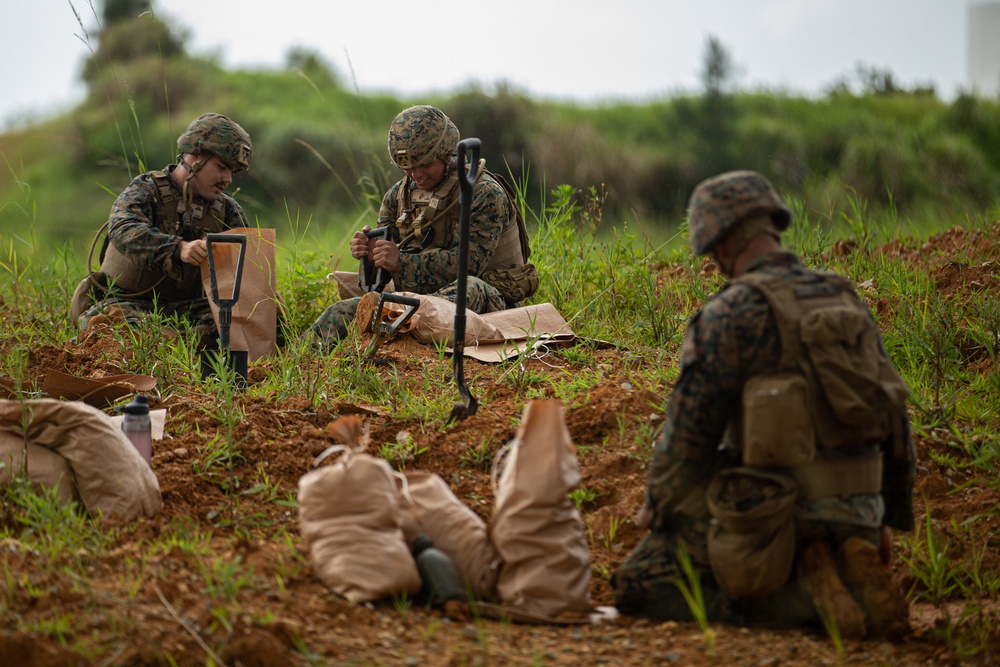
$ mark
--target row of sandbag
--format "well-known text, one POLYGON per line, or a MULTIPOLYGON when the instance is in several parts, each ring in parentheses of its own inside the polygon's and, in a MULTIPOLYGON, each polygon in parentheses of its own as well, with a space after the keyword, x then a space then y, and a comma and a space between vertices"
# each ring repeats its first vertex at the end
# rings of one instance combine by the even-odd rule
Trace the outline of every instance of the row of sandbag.
POLYGON ((443 478, 428 472, 395 473, 387 461, 350 449, 332 464, 310 471, 299 480, 299 524, 312 568, 329 589, 355 602, 420 593, 422 582, 410 549, 414 534, 424 532, 454 563, 472 599, 500 603, 507 609, 547 618, 588 613, 591 564, 581 516, 567 494, 580 483, 579 467, 559 401, 537 399, 526 406, 518 433, 509 446, 495 485, 495 502, 489 526, 454 495, 443 478))
POLYGON ((54 490, 61 503, 78 502, 93 516, 115 515, 125 520, 140 516, 153 516, 162 509, 162 499, 159 484, 155 475, 118 426, 103 412, 82 402, 48 399, 0 400, 0 489, 22 474, 32 482, 54 490))

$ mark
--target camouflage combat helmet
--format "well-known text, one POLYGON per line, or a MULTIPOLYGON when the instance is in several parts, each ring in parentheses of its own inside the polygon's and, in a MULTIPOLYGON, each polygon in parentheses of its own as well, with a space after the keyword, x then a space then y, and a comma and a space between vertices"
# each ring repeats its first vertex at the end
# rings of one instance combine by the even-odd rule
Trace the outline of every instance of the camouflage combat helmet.
POLYGON ((460 138, 459 131, 453 122, 440 110, 434 107, 425 105, 411 107, 400 112, 393 121, 388 132, 388 150, 391 158, 398 168, 405 170, 415 169, 428 165, 436 158, 440 158, 446 162, 455 151, 460 138))
POLYGON ((196 156, 206 150, 217 156, 235 172, 248 169, 252 156, 252 145, 248 133, 238 124, 227 117, 216 113, 206 113, 193 120, 177 140, 179 154, 189 153, 196 156))
POLYGON ((786 230, 792 220, 790 211, 767 180, 758 173, 751 171, 733 171, 721 174, 701 182, 695 189, 689 201, 689 239, 692 252, 697 256, 709 252, 717 242, 742 221, 769 216, 778 232, 786 230))

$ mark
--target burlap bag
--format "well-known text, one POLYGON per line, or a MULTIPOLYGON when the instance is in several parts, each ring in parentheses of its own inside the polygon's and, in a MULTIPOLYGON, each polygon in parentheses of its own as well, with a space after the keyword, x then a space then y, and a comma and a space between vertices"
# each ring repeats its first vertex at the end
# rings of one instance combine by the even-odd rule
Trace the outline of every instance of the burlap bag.
POLYGON ((15 400, 0 400, 0 460, 10 465, 0 470, 0 486, 6 484, 12 475, 21 474, 25 437, 30 444, 27 450, 29 480, 57 488, 60 500, 78 500, 90 514, 114 515, 126 519, 157 514, 162 508, 162 498, 156 476, 119 428, 103 412, 81 402, 70 402, 51 399, 36 399, 22 403, 15 400), (20 425, 26 417, 31 423, 22 434, 20 425))
POLYGON ((566 427, 561 403, 554 400, 534 400, 526 406, 519 430, 500 473, 490 535, 503 562, 496 586, 498 595, 507 606, 546 617, 555 617, 565 613, 584 613, 589 611, 590 558, 581 515, 567 495, 581 480, 574 447, 566 427))
MULTIPOLYGON (((427 472, 405 472, 405 485, 400 485, 404 506, 410 507, 420 530, 426 533, 437 547, 451 558, 474 598, 479 599, 492 599, 495 594, 495 585, 500 565, 498 552, 490 540, 485 522, 458 499, 440 476, 427 472)), ((408 535, 408 543, 412 542, 413 535, 408 535)), ((416 532, 417 528, 411 528, 409 532, 416 532)))
POLYGON ((298 489, 300 528, 311 566, 326 586, 352 602, 370 601, 393 595, 416 595, 421 590, 421 579, 400 527, 401 515, 392 469, 386 461, 361 453, 347 455, 335 463, 312 471, 300 478, 298 489))

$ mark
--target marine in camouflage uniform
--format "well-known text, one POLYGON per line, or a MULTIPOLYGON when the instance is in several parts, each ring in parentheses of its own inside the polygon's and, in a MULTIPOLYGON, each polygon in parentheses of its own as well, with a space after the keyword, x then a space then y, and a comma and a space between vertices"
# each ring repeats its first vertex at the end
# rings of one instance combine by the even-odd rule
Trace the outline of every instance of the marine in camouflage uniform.
MULTIPOLYGON (((648 476, 647 501, 639 517, 651 530, 614 574, 615 603, 620 612, 670 620, 691 620, 691 610, 675 582, 687 581, 678 564, 678 544, 681 539, 699 576, 709 619, 724 623, 793 626, 817 622, 816 600, 794 580, 772 595, 751 599, 737 599, 725 592, 713 575, 706 547, 711 518, 705 503, 706 486, 718 470, 741 465, 741 451, 732 434, 738 429, 744 385, 752 377, 776 373, 783 354, 777 321, 767 298, 755 288, 737 281, 719 293, 690 320, 682 348, 679 376, 667 406, 664 427, 656 442, 648 476)), ((689 212, 691 245, 695 256, 712 252, 727 277, 761 273, 782 284, 815 285, 825 277, 806 268, 793 254, 780 251, 780 233, 790 225, 790 212, 762 175, 746 171, 726 173, 701 183, 692 195, 689 212)), ((912 501, 916 457, 904 408, 897 425, 902 452, 894 451, 891 437, 876 446, 885 454, 880 492, 795 501, 797 544, 844 545, 851 537, 862 537, 861 549, 879 555, 875 545, 888 549, 888 527, 910 531, 914 524, 912 501)), ((900 612, 899 597, 882 603, 894 613, 900 612)), ((891 626, 898 621, 881 619, 883 625, 891 626)))
POLYGON ((157 310, 166 316, 181 315, 203 336, 205 344, 211 345, 216 335, 216 326, 200 279, 200 264, 207 259, 205 234, 248 225, 242 206, 222 191, 231 183, 233 174, 248 168, 252 155, 251 141, 245 130, 231 119, 217 113, 206 113, 195 119, 179 137, 177 163, 137 176, 118 197, 112 207, 100 272, 93 273, 82 282, 75 295, 72 309, 81 328, 86 328, 101 315, 113 322, 122 320, 135 324, 147 313, 157 310))
MULTIPOLYGON (((352 257, 365 260, 390 273, 394 290, 433 295, 455 303, 457 295, 458 259, 460 241, 458 167, 454 154, 460 137, 457 127, 441 110, 430 106, 414 106, 403 111, 393 120, 388 133, 388 147, 392 162, 406 174, 385 193, 376 226, 390 229, 391 239, 368 238, 368 225, 354 235, 351 242, 352 257)), ((470 213, 466 307, 479 314, 512 307, 537 289, 537 276, 532 265, 526 263, 528 249, 523 224, 519 226, 514 205, 503 186, 480 163, 479 175, 473 186, 470 213), (521 277, 528 274, 534 283, 519 288, 512 276, 521 277)), ((354 319, 360 298, 351 298, 329 305, 307 332, 325 350, 347 335, 347 325, 354 319)))

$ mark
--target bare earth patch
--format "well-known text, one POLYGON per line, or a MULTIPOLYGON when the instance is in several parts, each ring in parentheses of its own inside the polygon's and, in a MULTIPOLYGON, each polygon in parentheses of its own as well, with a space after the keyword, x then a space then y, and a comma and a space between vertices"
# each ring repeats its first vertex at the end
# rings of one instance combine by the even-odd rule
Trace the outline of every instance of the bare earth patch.
MULTIPOLYGON (((0 544, 0 556, 16 580, 5 582, 7 607, 0 605, 7 626, 50 628, 31 633, 0 631, 0 665, 159 665, 168 653, 180 665, 303 665, 307 664, 448 665, 842 665, 831 641, 820 631, 774 631, 717 626, 714 651, 696 625, 624 618, 602 625, 550 626, 513 624, 393 604, 352 605, 328 592, 309 569, 299 542, 273 539, 276 526, 298 536, 296 507, 274 502, 288 497, 317 454, 334 442, 325 427, 341 414, 361 414, 370 425, 373 454, 405 432, 420 452, 395 466, 439 473, 463 501, 487 522, 493 509, 490 460, 514 436, 527 396, 551 394, 551 381, 495 382, 508 367, 466 362, 466 378, 482 406, 475 416, 451 426, 422 427, 417 421, 396 418, 392 407, 338 403, 313 408, 305 397, 239 397, 246 415, 233 431, 241 454, 231 471, 198 474, 207 442, 219 429, 213 397, 195 383, 154 398, 152 408, 167 408, 167 438, 155 443, 152 464, 163 491, 164 509, 158 517, 120 526, 114 547, 88 567, 86 581, 41 566, 41 558, 13 539, 0 544), (162 535, 179 532, 206 545, 206 553, 192 553, 180 545, 164 549, 162 535), (237 591, 225 589, 233 574, 205 572, 213 561, 234 564, 243 578, 237 591), (65 614, 73 618, 72 629, 61 635, 52 622, 65 614), (68 650, 75 645, 92 647, 92 662, 68 650), (253 490, 264 479, 277 496, 253 490)), ((596 349, 585 368, 555 354, 525 362, 530 378, 563 378, 592 372, 596 380, 564 407, 589 498, 582 508, 593 566, 592 604, 611 605, 610 575, 643 535, 633 521, 644 495, 651 434, 658 428, 669 387, 642 385, 641 358, 613 349, 596 349)), ((940 429, 917 441, 920 459, 917 486, 918 531, 924 529, 925 507, 953 562, 975 553, 983 574, 995 579, 1000 569, 996 481, 980 478, 959 460, 952 466, 931 458, 931 451, 957 457, 949 430, 940 429)), ((927 271, 945 297, 960 301, 965 290, 997 289, 996 231, 972 232, 955 229, 933 238, 920 249, 895 244, 879 251, 927 271), (976 262, 952 262, 956 248, 976 249, 976 262)), ((960 664, 931 629, 948 617, 958 621, 963 600, 957 597, 949 608, 915 602, 911 610, 912 635, 897 644, 871 640, 847 643, 844 661, 851 665, 960 664)), ((126 352, 107 330, 61 345, 33 349, 29 371, 40 377, 50 367, 90 378, 116 373, 115 360, 126 352)), ((426 366, 448 368, 433 349, 406 338, 387 343, 380 353, 390 361, 376 372, 418 379, 426 366)), ((918 586, 897 558, 894 572, 906 586, 918 586)), ((264 366, 251 369, 251 384, 263 378, 264 366)), ((986 653, 972 664, 991 664, 993 653, 986 653)), ((992 364, 981 364, 980 372, 993 373, 992 364)))

